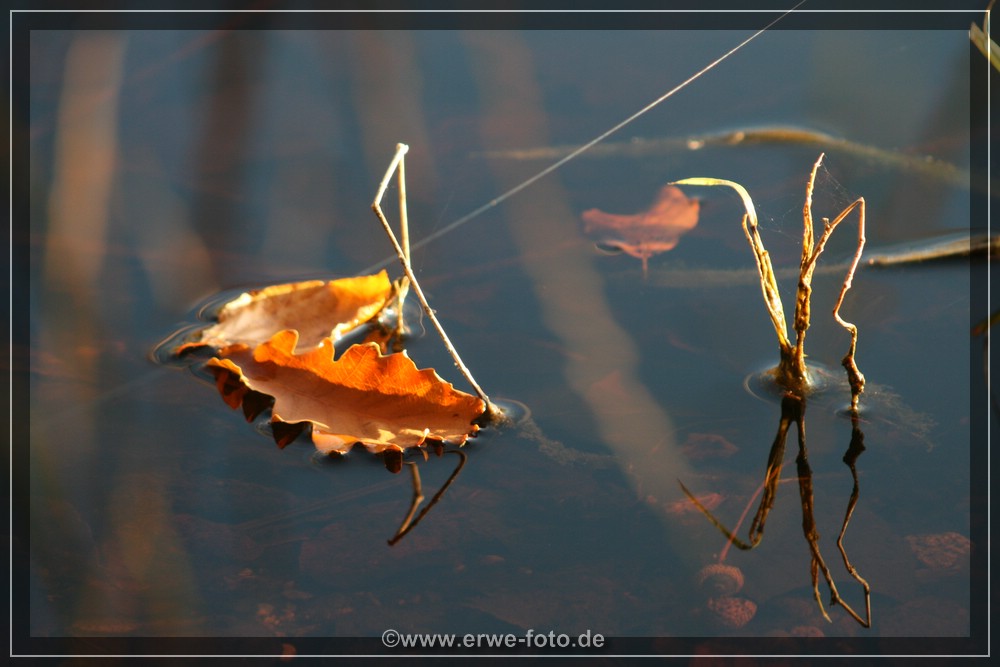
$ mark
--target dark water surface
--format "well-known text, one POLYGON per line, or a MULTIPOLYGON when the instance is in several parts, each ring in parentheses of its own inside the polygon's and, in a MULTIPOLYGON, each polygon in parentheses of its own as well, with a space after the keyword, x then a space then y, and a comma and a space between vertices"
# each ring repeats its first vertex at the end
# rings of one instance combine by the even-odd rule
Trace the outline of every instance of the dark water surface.
MULTIPOLYGON (((797 267, 805 178, 821 149, 828 153, 816 185, 816 216, 831 217, 860 195, 866 197, 869 248, 970 228, 970 45, 964 31, 773 31, 613 137, 620 149, 580 159, 413 252, 419 279, 468 366, 491 397, 526 405, 531 419, 469 441, 467 467, 431 513, 398 546, 387 546, 410 501, 409 475, 390 475, 377 458, 359 450, 340 461, 318 459, 304 439, 280 450, 183 365, 150 361, 158 341, 197 321, 197 309, 221 292, 310 277, 356 275, 384 262, 392 252, 368 206, 398 141, 406 143, 410 230, 418 242, 552 163, 481 152, 583 143, 637 110, 749 35, 738 31, 380 32, 375 31, 40 31, 31 36, 31 194, 30 253, 30 635, 81 638, 78 649, 101 637, 377 637, 388 628, 415 633, 600 633, 607 637, 966 637, 974 621, 970 596, 971 434, 970 358, 983 344, 971 336, 970 280, 986 280, 980 260, 859 270, 841 313, 860 328, 858 362, 869 381, 861 426, 865 449, 856 462, 861 494, 843 542, 851 561, 871 587, 873 627, 864 629, 836 605, 824 621, 813 598, 796 469, 797 434, 791 429, 776 500, 759 547, 738 551, 684 498, 679 479, 729 527, 751 506, 738 534, 745 539, 782 411, 778 400, 747 391, 745 380, 776 360, 777 348, 740 226, 740 200, 727 188, 687 188, 701 200, 700 223, 671 250, 650 259, 646 277, 635 257, 602 255, 583 231, 582 210, 638 213, 667 181, 702 175, 739 181, 753 194, 775 268, 797 267), (629 139, 705 135, 767 125, 804 128, 919 159, 929 155, 958 169, 932 172, 831 147, 771 142, 628 154, 629 139), (717 597, 697 574, 723 557, 745 580, 728 603, 756 609, 748 623, 715 614, 717 597)), ((811 398, 805 419, 819 546, 843 597, 864 615, 861 587, 845 570, 835 543, 854 484, 843 458, 852 438, 845 387, 811 398)), ((849 338, 829 317, 843 274, 817 274, 809 358, 839 373, 849 338)), ((407 346, 411 357, 465 388, 430 327, 407 346)), ((448 455, 419 463, 428 497, 447 478, 459 458, 448 455)), ((856 233, 853 218, 832 238, 820 266, 848 260, 856 233)), ((795 278, 781 278, 789 321, 795 278)))

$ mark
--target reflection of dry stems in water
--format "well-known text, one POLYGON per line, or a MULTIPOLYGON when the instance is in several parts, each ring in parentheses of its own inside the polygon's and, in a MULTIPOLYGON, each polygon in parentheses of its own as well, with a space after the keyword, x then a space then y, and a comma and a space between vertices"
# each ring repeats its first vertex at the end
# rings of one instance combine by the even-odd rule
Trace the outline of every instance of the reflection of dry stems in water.
MULTIPOLYGON (((871 618, 870 587, 867 581, 859 575, 856 569, 850 562, 843 544, 844 536, 850 519, 856 506, 859 496, 859 484, 856 466, 857 459, 865 449, 863 442, 864 436, 860 428, 860 418, 855 411, 851 416, 852 422, 852 435, 849 447, 843 458, 844 463, 851 469, 853 484, 852 492, 845 515, 841 530, 838 536, 837 545, 846 569, 857 582, 861 583, 865 594, 866 612, 866 623, 861 623, 870 628, 871 618)), ((861 622, 858 617, 847 605, 843 605, 852 615, 855 619, 861 622)))
POLYGON ((778 431, 769 454, 764 483, 764 493, 748 533, 748 541, 743 541, 727 528, 680 482, 681 488, 688 498, 727 538, 729 543, 743 550, 751 550, 760 543, 767 518, 773 506, 780 478, 788 430, 793 422, 798 429, 799 452, 796 460, 802 516, 803 532, 811 553, 810 569, 814 596, 825 619, 831 621, 822 602, 819 590, 819 575, 821 571, 830 591, 830 606, 841 605, 853 619, 865 627, 871 627, 870 585, 859 574, 850 561, 843 543, 844 537, 859 496, 859 485, 855 464, 858 457, 864 451, 863 438, 857 414, 852 414, 852 439, 843 460, 850 468, 853 480, 853 489, 837 541, 837 545, 847 571, 863 587, 865 602, 865 615, 864 619, 841 597, 819 547, 819 536, 814 517, 814 501, 811 469, 809 465, 805 439, 805 400, 787 393, 782 400, 782 411, 778 431))
POLYGON ((858 622, 865 627, 871 627, 870 585, 859 575, 849 560, 843 545, 843 538, 858 498, 859 489, 856 471, 854 464, 863 447, 861 443, 863 439, 855 416, 851 444, 844 458, 845 462, 851 469, 854 485, 837 543, 846 568, 853 578, 862 584, 865 594, 866 616, 864 620, 841 598, 828 568, 824 561, 819 548, 819 533, 815 524, 813 509, 812 475, 807 456, 804 431, 804 402, 793 399, 798 405, 795 418, 798 426, 800 450, 796 461, 799 480, 800 497, 803 513, 803 530, 810 548, 811 556, 811 575, 815 599, 826 619, 831 620, 823 607, 818 585, 818 571, 822 571, 830 592, 830 606, 839 604, 858 622))
MULTIPOLYGON (((461 471, 467 460, 467 454, 460 450, 448 450, 448 452, 456 454, 460 457, 460 461, 450 476, 432 498, 430 502, 414 520, 414 516, 419 506, 425 499, 422 492, 422 484, 417 464, 409 461, 405 462, 410 467, 413 487, 413 495, 410 507, 407 514, 393 538, 387 541, 390 546, 395 545, 423 519, 436 504, 461 471)), ((426 460, 427 455, 425 451, 421 450, 426 460)))

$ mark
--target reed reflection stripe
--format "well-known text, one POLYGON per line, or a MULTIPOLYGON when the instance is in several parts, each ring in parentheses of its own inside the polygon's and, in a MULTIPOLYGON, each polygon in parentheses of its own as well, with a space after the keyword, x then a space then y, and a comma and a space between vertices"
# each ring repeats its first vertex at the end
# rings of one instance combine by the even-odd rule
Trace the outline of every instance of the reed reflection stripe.
MULTIPOLYGON (((547 253, 540 258, 537 248, 555 247, 581 233, 577 220, 556 177, 551 176, 503 203, 510 233, 520 249, 524 269, 532 281, 545 324, 566 349, 563 372, 568 386, 580 397, 597 423, 600 439, 615 452, 621 466, 631 474, 638 493, 660 505, 679 496, 675 479, 688 473, 688 466, 677 446, 673 422, 638 376, 639 354, 631 335, 615 321, 612 309, 604 297, 605 283, 592 264, 593 258, 586 252, 547 253), (615 391, 603 390, 612 385, 615 391)), ((469 32, 463 35, 480 89, 480 104, 484 114, 481 130, 485 146, 510 146, 546 143, 549 137, 539 89, 528 49, 516 33, 469 32)), ((495 161, 490 167, 501 189, 517 183, 522 176, 518 167, 495 161)))

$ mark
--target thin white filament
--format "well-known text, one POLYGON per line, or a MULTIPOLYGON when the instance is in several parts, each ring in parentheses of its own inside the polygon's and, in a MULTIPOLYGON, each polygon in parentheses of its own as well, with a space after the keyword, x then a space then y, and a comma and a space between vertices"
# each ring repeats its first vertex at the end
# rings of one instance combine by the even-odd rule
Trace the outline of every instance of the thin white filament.
MULTIPOLYGON (((797 4, 745 39, 728 51, 679 84, 628 117, 596 137, 575 149, 568 154, 524 181, 478 208, 470 212, 411 245, 411 249, 421 247, 466 223, 541 179, 602 141, 651 110, 686 87, 744 47, 772 27, 786 16, 798 9, 807 0, 801 0, 797 4)), ((393 259, 389 258, 366 269, 360 273, 369 273, 390 263, 393 259)))

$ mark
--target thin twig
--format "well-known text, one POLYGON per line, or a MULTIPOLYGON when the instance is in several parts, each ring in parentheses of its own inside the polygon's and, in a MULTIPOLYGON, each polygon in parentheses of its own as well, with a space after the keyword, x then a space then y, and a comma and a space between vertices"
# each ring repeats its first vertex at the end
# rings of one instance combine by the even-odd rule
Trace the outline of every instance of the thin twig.
MULTIPOLYGON (((398 200, 398 206, 400 222, 400 234, 402 250, 408 264, 411 264, 409 236, 405 176, 405 158, 402 154, 398 163, 397 176, 398 189, 399 193, 398 200)), ((401 346, 402 338, 408 335, 408 330, 405 320, 405 299, 408 293, 410 282, 409 277, 405 276, 399 280, 397 290, 397 315, 396 320, 397 344, 401 346)))
POLYGON ((380 206, 381 199, 387 187, 388 181, 408 150, 408 146, 404 144, 397 144, 397 151, 380 185, 372 205, 373 210, 380 221, 394 249, 413 290, 421 304, 425 313, 429 318, 455 363, 485 405, 486 412, 491 419, 497 417, 500 413, 479 385, 463 362, 431 308, 413 272, 412 267, 404 251, 392 230, 380 206))
POLYGON ((863 197, 857 200, 841 213, 828 227, 830 231, 846 217, 856 207, 859 213, 858 242, 856 250, 849 269, 845 277, 836 303, 833 310, 833 315, 836 321, 850 333, 851 339, 849 350, 841 362, 847 372, 852 394, 851 407, 852 413, 857 414, 859 398, 864 389, 865 380, 856 363, 855 357, 858 334, 857 326, 842 319, 839 313, 840 308, 847 292, 851 286, 855 272, 860 261, 865 243, 865 201, 863 197))
POLYGON ((813 190, 816 176, 825 154, 821 153, 812 168, 807 183, 805 201, 803 207, 803 231, 799 281, 796 293, 796 303, 793 324, 796 335, 796 341, 793 358, 794 373, 802 378, 806 378, 804 343, 806 332, 810 325, 811 282, 818 257, 822 250, 822 239, 819 249, 815 250, 815 238, 812 211, 813 190))
POLYGON ((817 262, 835 228, 857 207, 859 212, 858 243, 833 311, 834 319, 851 334, 850 350, 841 362, 847 372, 852 394, 851 410, 857 412, 859 397, 864 388, 865 380, 855 362, 856 345, 858 332, 856 326, 842 319, 839 314, 839 309, 851 284, 865 245, 865 201, 863 197, 859 198, 841 212, 832 222, 824 218, 824 230, 814 244, 811 206, 814 181, 824 156, 822 152, 812 168, 807 187, 803 216, 804 220, 803 247, 795 316, 795 329, 797 333, 795 356, 804 371, 804 343, 805 333, 809 326, 810 314, 809 309, 812 276, 817 262))
MULTIPOLYGON (((408 264, 411 260, 408 227, 407 205, 405 177, 405 158, 401 157, 398 164, 398 201, 401 232, 401 244, 404 255, 408 264)), ((399 151, 401 144, 396 147, 399 151)), ((402 151, 405 155, 406 148, 402 151)))

